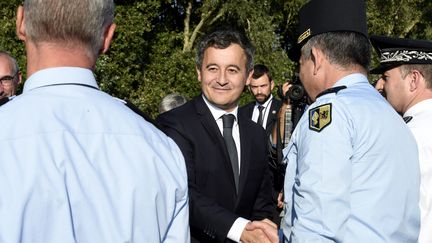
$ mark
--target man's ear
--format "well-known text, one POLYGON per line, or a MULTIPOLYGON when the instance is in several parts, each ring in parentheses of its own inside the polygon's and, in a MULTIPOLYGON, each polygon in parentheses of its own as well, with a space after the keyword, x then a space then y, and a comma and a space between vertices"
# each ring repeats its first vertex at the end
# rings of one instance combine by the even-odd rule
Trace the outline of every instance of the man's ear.
MULTIPOLYGON (((424 78, 422 74, 417 70, 413 69, 415 70, 411 70, 411 72, 408 77, 409 79, 409 83, 410 91, 414 91, 420 88, 423 82, 424 83, 424 78)), ((424 85, 426 84, 423 84, 424 85)))
POLYGON ((271 92, 273 90, 274 86, 275 85, 273 80, 271 80, 270 83, 271 92))
POLYGON ((103 43, 101 50, 101 53, 106 53, 108 50, 112 41, 116 27, 116 25, 115 23, 111 23, 106 30, 104 34, 104 38, 103 43))
POLYGON ((202 78, 201 75, 201 71, 199 67, 196 66, 197 78, 201 83, 202 79, 201 81, 202 78))
POLYGON ((323 58, 324 56, 321 50, 315 47, 312 47, 311 52, 311 58, 310 56, 312 63, 313 61, 313 74, 316 75, 321 67, 322 65, 323 58))
POLYGON ((19 71, 17 75, 18 76, 17 83, 18 84, 20 84, 22 81, 22 73, 19 71))
POLYGON ((246 81, 245 85, 248 86, 249 86, 250 82, 251 82, 254 71, 252 69, 249 73, 247 78, 246 81))
POLYGON ((23 6, 19 6, 17 10, 16 25, 16 32, 17 36, 20 40, 24 41, 26 40, 25 27, 25 21, 24 8, 23 6))

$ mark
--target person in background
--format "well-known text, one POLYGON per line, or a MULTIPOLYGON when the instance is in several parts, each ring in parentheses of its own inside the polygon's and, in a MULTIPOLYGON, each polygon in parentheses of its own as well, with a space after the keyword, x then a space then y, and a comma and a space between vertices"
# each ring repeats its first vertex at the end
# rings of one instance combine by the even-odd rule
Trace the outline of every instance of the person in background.
MULTIPOLYGON (((262 146, 268 146, 268 140, 277 121, 277 114, 281 105, 281 101, 273 97, 272 92, 275 84, 269 71, 268 67, 262 64, 256 64, 254 66, 252 78, 248 87, 255 100, 239 108, 239 112, 244 114, 263 127, 266 131, 267 137, 262 146)), ((273 158, 270 153, 269 157, 270 171, 272 176, 273 194, 273 199, 276 205, 279 193, 281 192, 281 187, 275 180, 281 179, 282 182, 284 180, 279 177, 276 166, 273 166, 273 158)), ((273 220, 276 224, 280 225, 280 210, 275 210, 275 215, 273 216, 273 220)), ((281 204, 278 208, 282 209, 281 204)))
POLYGON ((187 178, 183 156, 177 145, 169 138, 132 111, 119 100, 99 90, 93 72, 98 56, 108 50, 116 26, 113 22, 114 16, 114 2, 110 0, 26 0, 17 10, 16 31, 19 38, 25 43, 28 78, 25 83, 23 93, 0 109, 0 127, 5 130, 0 133, 0 241, 7 243, 49 243, 102 242, 106 243, 131 242, 190 242, 187 178))
POLYGON ((175 108, 180 106, 186 103, 187 101, 185 97, 177 93, 171 93, 173 94, 169 94, 163 98, 159 106, 159 112, 160 114, 168 111, 175 108))
POLYGON ((372 44, 380 57, 380 64, 370 71, 374 74, 381 74, 381 78, 377 81, 382 83, 382 87, 388 101, 398 113, 402 115, 417 142, 420 164, 421 183, 420 184, 420 203, 421 221, 419 238, 418 243, 427 243, 432 242, 432 138, 432 128, 430 125, 432 118, 432 41, 399 38, 382 36, 371 36, 370 39, 372 44))
POLYGON ((6 103, 10 100, 14 98, 16 94, 16 90, 18 85, 21 81, 22 77, 16 59, 6 52, 0 50, 0 106, 6 103))
POLYGON ((160 126, 179 146, 185 158, 188 173, 190 204, 190 221, 192 242, 278 242, 276 225, 270 221, 275 209, 271 196, 271 184, 267 162, 267 147, 262 145, 266 138, 264 129, 247 117, 238 112, 238 102, 243 91, 252 76, 253 66, 253 46, 245 36, 236 30, 226 29, 218 29, 204 36, 197 46, 196 69, 203 93, 178 108, 161 114, 156 120, 160 126))
POLYGON ((275 84, 269 72, 268 67, 262 64, 256 64, 254 67, 254 71, 249 85, 249 89, 251 93, 254 97, 255 101, 245 105, 238 111, 243 112, 255 122, 261 125, 266 131, 269 136, 276 122, 277 114, 281 105, 281 101, 273 97, 272 92, 275 84))
POLYGON ((419 232, 420 213, 418 205, 419 191, 419 163, 415 139, 402 119, 389 104, 370 84, 367 78, 370 61, 370 47, 367 31, 365 1, 349 0, 310 0, 299 11, 299 36, 296 44, 289 51, 289 57, 300 64, 300 79, 312 102, 298 123, 284 152, 287 163, 284 189, 286 212, 282 228, 287 242, 402 242, 407 243, 416 242, 419 232))

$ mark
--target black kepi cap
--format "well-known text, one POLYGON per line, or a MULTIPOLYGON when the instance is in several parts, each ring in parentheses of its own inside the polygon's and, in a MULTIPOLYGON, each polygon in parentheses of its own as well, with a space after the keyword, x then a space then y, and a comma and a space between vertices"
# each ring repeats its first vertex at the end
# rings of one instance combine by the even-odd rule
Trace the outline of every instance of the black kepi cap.
POLYGON ((298 30, 299 36, 296 43, 289 49, 288 54, 289 58, 294 61, 298 61, 300 57, 300 52, 301 48, 307 41, 310 37, 327 32, 336 32, 340 31, 357 32, 367 37, 366 4, 364 0, 312 0, 302 6, 299 12, 299 25, 298 30))
POLYGON ((384 72, 389 69, 399 66, 403 64, 432 64, 432 41, 422 40, 417 40, 400 38, 383 36, 371 36, 370 40, 373 46, 380 58, 380 64, 376 67, 371 70, 370 73, 375 74, 380 74, 384 72))

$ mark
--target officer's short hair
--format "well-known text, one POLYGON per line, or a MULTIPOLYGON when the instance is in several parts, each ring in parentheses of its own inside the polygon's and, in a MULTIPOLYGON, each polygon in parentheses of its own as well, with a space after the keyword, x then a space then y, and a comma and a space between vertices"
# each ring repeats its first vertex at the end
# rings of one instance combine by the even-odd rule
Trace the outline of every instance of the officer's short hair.
POLYGON ((95 57, 98 55, 107 26, 113 22, 114 14, 114 4, 113 0, 25 0, 24 3, 26 34, 30 40, 36 43, 44 42, 59 43, 66 45, 72 45, 79 44, 89 49, 95 57))
POLYGON ((426 83, 428 89, 432 89, 432 64, 405 64, 400 66, 400 70, 402 78, 406 78, 407 75, 413 70, 417 70, 422 74, 425 79, 426 83))
POLYGON ((370 45, 367 37, 362 34, 355 32, 327 32, 311 37, 301 49, 302 57, 309 60, 311 56, 312 47, 319 48, 327 57, 330 63, 337 65, 343 68, 348 68, 353 65, 359 65, 365 69, 368 70, 370 63, 370 45))

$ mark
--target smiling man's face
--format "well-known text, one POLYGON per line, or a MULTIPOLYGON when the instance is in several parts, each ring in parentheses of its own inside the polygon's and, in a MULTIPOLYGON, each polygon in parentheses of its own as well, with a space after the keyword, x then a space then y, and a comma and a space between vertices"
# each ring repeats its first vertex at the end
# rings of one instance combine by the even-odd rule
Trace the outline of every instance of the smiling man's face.
POLYGON ((245 86, 249 84, 252 72, 247 72, 246 64, 247 58, 244 50, 237 44, 232 44, 224 49, 220 49, 213 47, 208 47, 204 53, 202 65, 197 71, 199 80, 201 84, 202 91, 204 95, 210 103, 226 111, 232 111, 236 106, 245 86))

